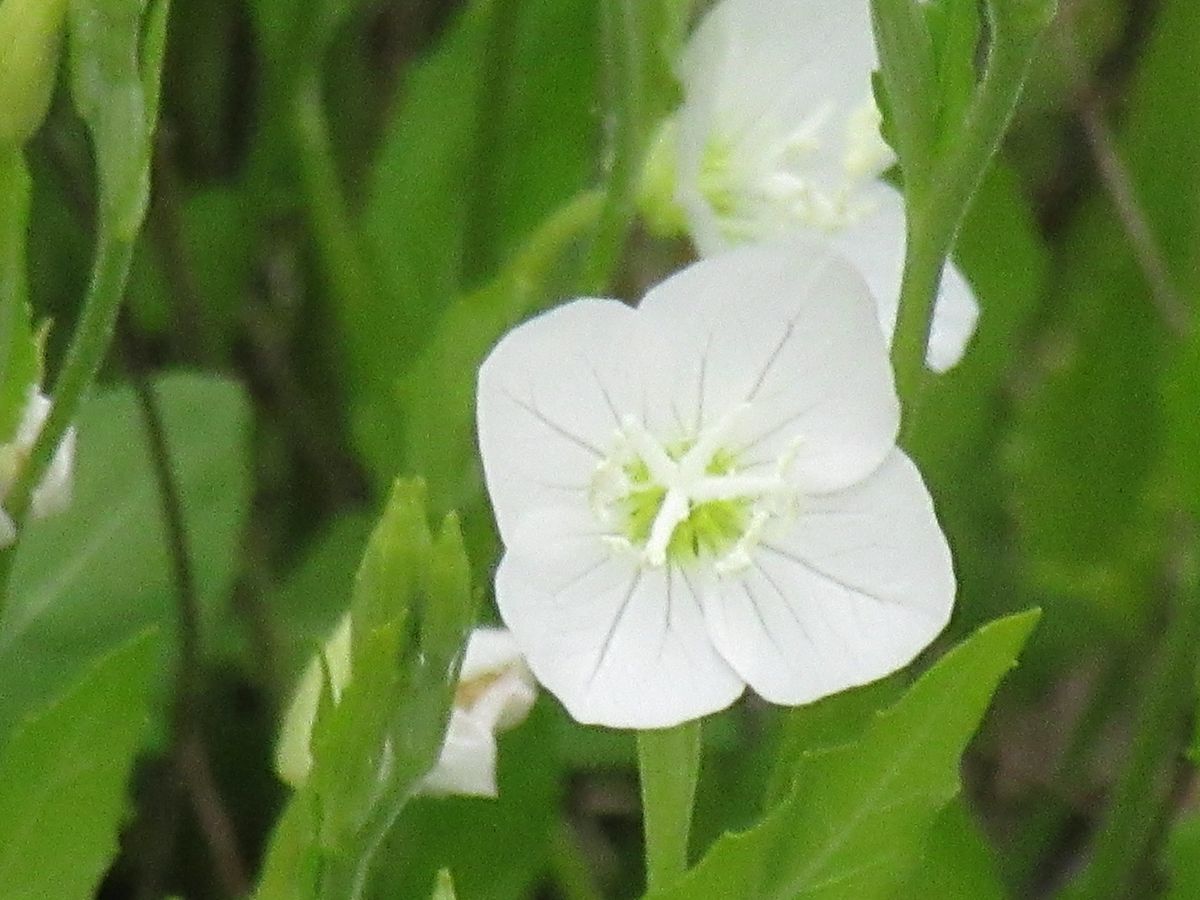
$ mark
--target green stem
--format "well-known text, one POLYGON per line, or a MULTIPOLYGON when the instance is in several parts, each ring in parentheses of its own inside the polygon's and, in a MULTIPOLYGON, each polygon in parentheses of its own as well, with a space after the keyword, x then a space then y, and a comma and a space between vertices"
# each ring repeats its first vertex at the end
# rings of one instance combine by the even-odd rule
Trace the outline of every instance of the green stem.
MULTIPOLYGON (((25 237, 29 215, 30 179, 21 150, 15 147, 0 147, 0 183, 3 187, 3 194, 0 198, 0 385, 6 385, 16 333, 23 318, 27 292, 25 260, 25 237)), ((0 434, 0 444, 8 438, 0 434)))
POLYGON ((672 728, 638 732, 638 752, 645 838, 648 889, 652 892, 668 888, 687 871, 689 837, 701 756, 701 723, 697 719, 672 728))
POLYGON ((102 226, 99 237, 88 291, 72 342, 54 387, 52 407, 25 464, 22 468, 8 499, 10 513, 19 526, 24 519, 34 488, 41 480, 57 448, 74 417, 86 391, 96 376, 112 341, 116 320, 124 294, 134 248, 133 240, 112 239, 102 226))
POLYGON ((605 0, 602 6, 611 111, 610 129, 610 169, 607 196, 595 237, 583 267, 581 285, 585 293, 606 293, 623 251, 634 214, 638 181, 649 130, 648 64, 645 58, 642 23, 644 0, 605 0))
POLYGON ((892 353, 898 395, 907 408, 916 402, 925 374, 925 360, 934 304, 944 266, 970 202, 1002 138, 1020 96, 1040 30, 1023 27, 1011 27, 1007 16, 999 13, 997 2, 990 3, 992 36, 985 72, 967 112, 961 135, 930 170, 930 177, 906 185, 909 241, 892 353))

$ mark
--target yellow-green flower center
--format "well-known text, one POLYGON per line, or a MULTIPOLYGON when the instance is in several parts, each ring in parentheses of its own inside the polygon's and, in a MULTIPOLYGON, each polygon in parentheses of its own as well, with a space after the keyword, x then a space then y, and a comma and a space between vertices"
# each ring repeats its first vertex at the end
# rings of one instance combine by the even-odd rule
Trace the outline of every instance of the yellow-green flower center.
POLYGON ((718 569, 735 569, 747 564, 748 554, 765 524, 777 514, 780 498, 788 495, 780 470, 767 476, 742 470, 735 453, 723 448, 739 411, 735 411, 694 439, 662 444, 639 423, 627 418, 618 432, 615 453, 597 468, 591 488, 591 503, 598 519, 608 530, 607 540, 615 546, 635 552, 644 565, 690 564, 701 560, 712 561, 718 569))
MULTIPOLYGON (((666 547, 667 562, 679 563, 688 562, 704 557, 719 557, 731 550, 746 532, 752 517, 752 500, 746 496, 732 499, 689 501, 686 517, 676 524, 666 547)), ((668 493, 667 487, 654 482, 646 462, 636 459, 622 467, 631 487, 629 493, 619 504, 624 517, 624 535, 633 546, 642 548, 647 545, 668 493)), ((735 459, 727 451, 717 451, 705 469, 705 475, 717 477, 728 475, 735 471, 735 459)), ((668 449, 668 454, 678 462, 691 446, 685 445, 676 450, 668 449)))

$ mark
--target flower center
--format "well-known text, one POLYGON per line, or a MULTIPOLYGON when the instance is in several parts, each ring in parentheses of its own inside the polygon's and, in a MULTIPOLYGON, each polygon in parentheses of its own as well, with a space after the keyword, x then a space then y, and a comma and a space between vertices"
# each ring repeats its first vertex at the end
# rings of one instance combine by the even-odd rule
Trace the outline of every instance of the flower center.
POLYGON ((874 205, 861 195, 861 188, 878 178, 896 159, 880 133, 880 114, 871 96, 847 114, 842 135, 827 134, 837 108, 831 103, 819 105, 795 127, 772 139, 763 139, 760 134, 743 135, 739 140, 717 133, 707 142, 702 159, 699 188, 719 219, 727 238, 737 242, 756 239, 797 223, 831 233, 846 229, 874 211, 874 205), (824 143, 840 140, 840 175, 832 180, 813 171, 813 163, 824 143))
POLYGON ((738 412, 734 413, 693 439, 664 444, 631 417, 627 416, 618 432, 615 451, 597 467, 591 487, 592 506, 600 522, 613 531, 607 538, 618 548, 636 552, 643 564, 653 567, 712 559, 719 570, 736 570, 749 564, 749 554, 766 524, 789 507, 795 498, 784 482, 782 469, 769 477, 741 471, 736 454, 724 447, 738 412))

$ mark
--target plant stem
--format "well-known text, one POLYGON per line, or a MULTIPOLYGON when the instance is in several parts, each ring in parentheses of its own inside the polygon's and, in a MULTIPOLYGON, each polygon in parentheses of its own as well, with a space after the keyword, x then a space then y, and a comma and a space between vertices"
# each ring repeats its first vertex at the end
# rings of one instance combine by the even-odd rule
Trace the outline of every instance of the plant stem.
POLYGON ((644 823, 648 890, 653 891, 667 889, 687 871, 689 838, 701 754, 701 720, 694 720, 672 728, 638 731, 638 752, 644 823))
POLYGON ((112 239, 102 226, 98 241, 92 275, 84 306, 70 347, 55 385, 51 409, 25 464, 22 468, 8 498, 9 512, 18 525, 24 520, 34 487, 40 482, 61 440, 74 417, 86 391, 95 377, 111 343, 117 316, 124 294, 134 247, 133 240, 112 239))
POLYGON ((1007 16, 996 14, 997 3, 990 3, 992 36, 985 71, 971 103, 959 139, 949 145, 932 169, 927 183, 923 178, 906 185, 909 239, 892 355, 898 394, 906 409, 916 402, 925 374, 925 360, 935 298, 940 284, 942 270, 970 202, 1002 138, 1020 95, 1040 30, 1009 26, 1007 16))
MULTIPOLYGON (((27 291, 25 261, 25 236, 28 220, 30 193, 30 179, 21 150, 14 147, 0 147, 0 186, 4 187, 0 199, 0 386, 5 384, 18 325, 23 317, 27 291)), ((0 434, 0 444, 9 438, 0 434)))

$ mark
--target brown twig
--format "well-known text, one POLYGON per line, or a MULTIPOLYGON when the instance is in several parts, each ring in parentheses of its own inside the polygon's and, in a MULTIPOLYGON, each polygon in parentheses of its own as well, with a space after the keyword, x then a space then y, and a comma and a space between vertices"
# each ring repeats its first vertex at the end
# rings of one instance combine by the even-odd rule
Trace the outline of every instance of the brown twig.
POLYGON ((1103 186, 1114 206, 1138 264, 1150 289, 1150 297, 1166 326, 1176 337, 1183 338, 1189 335, 1193 326, 1191 311, 1175 287, 1171 271, 1139 199, 1132 177, 1120 154, 1117 142, 1108 124, 1102 99, 1092 85, 1075 39, 1074 18, 1077 12, 1077 0, 1069 0, 1063 6, 1057 31, 1061 57, 1075 93, 1076 110, 1103 186))
POLYGON ((175 716, 174 763, 212 857, 217 876, 225 893, 234 898, 247 896, 249 883, 231 816, 227 811, 213 776, 196 713, 200 692, 200 669, 202 661, 200 607, 189 550, 182 503, 172 465, 166 433, 154 389, 136 361, 132 340, 126 328, 120 327, 120 334, 128 372, 140 406, 152 463, 158 483, 165 533, 176 589, 178 662, 175 716))

